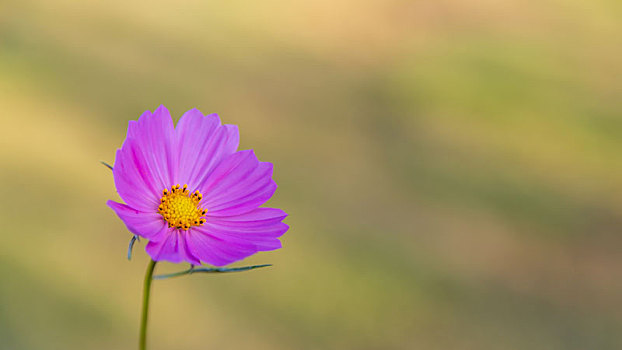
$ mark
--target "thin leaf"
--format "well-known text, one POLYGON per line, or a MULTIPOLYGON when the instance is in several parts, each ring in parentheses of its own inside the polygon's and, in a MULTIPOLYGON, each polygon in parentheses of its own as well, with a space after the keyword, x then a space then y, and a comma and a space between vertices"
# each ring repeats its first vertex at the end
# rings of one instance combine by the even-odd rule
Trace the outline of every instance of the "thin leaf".
POLYGON ((139 237, 136 235, 134 235, 131 239, 129 243, 127 256, 128 260, 131 260, 132 252, 133 247, 135 243, 137 240, 140 241, 139 237))
POLYGON ((113 166, 112 166, 107 163, 103 161, 100 161, 100 163, 107 167, 111 170, 113 170, 113 166))
POLYGON ((241 267, 231 268, 198 268, 192 267, 187 270, 169 274, 157 275, 152 278, 156 279, 166 279, 174 277, 177 277, 190 274, 199 273, 221 273, 238 272, 250 270, 265 267, 272 266, 272 264, 265 264, 261 265, 257 265, 241 267))

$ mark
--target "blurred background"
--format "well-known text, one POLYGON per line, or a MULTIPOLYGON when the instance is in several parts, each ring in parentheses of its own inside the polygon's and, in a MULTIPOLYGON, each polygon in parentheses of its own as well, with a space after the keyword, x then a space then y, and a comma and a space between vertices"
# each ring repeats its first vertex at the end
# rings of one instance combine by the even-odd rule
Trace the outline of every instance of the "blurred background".
MULTIPOLYGON (((0 310, 0 349, 136 349, 142 282, 147 260, 143 242, 136 244, 132 262, 125 259, 130 234, 104 202, 117 198, 111 172, 98 161, 114 162, 115 150, 123 143, 128 121, 164 103, 176 119, 191 108, 220 115, 224 123, 240 125, 241 149, 254 149, 261 160, 273 162, 279 190, 268 204, 290 212, 281 250, 256 255, 235 265, 273 263, 271 268, 230 275, 197 275, 153 283, 150 349, 622 349, 622 3, 613 0, 475 1, 324 0, 310 1, 103 1, 99 2, 4 0, 0 2, 0 310)), ((158 272, 178 271, 187 265, 158 264, 158 272)))

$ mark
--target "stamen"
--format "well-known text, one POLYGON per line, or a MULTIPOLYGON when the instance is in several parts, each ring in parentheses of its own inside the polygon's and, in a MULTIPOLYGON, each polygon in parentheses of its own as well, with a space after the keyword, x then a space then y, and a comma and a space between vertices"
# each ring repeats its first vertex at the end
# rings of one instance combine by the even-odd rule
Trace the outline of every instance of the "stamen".
POLYGON ((174 227, 178 229, 188 230, 192 226, 202 226, 206 221, 204 217, 208 210, 199 207, 202 196, 198 189, 191 196, 187 185, 181 186, 178 184, 171 187, 170 193, 167 188, 162 191, 163 195, 161 199, 161 203, 158 208, 158 211, 167 222, 169 228, 174 227))

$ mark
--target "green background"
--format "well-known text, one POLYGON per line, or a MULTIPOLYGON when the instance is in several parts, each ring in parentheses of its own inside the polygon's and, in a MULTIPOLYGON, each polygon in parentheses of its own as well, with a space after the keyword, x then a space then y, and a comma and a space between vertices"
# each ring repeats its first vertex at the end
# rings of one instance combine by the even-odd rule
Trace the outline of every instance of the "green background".
MULTIPOLYGON (((477 1, 318 0, 314 1, 3 1, 0 9, 0 349, 135 349, 137 341, 141 286, 147 260, 143 242, 137 244, 132 262, 124 259, 130 234, 104 202, 117 198, 111 173, 99 161, 111 162, 124 139, 128 121, 164 103, 176 119, 194 106, 240 128, 242 149, 254 149, 260 160, 273 162, 279 190, 268 204, 289 212, 282 250, 258 254, 236 265, 273 263, 271 268, 229 275, 198 275, 153 283, 150 349, 621 349, 622 341, 622 2, 609 0, 477 1)), ((158 272, 173 272, 186 265, 159 264, 158 272)))

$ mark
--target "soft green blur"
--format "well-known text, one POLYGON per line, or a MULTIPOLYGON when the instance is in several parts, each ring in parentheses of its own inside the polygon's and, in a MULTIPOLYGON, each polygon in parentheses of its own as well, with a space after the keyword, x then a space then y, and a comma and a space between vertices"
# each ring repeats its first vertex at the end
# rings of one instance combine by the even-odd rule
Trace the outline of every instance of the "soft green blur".
MULTIPOLYGON (((132 262, 124 258, 131 235, 104 202, 117 198, 111 172, 98 161, 114 162, 115 151, 123 142, 128 121, 164 103, 176 119, 194 106, 240 128, 242 149, 254 149, 260 160, 273 162, 279 189, 268 205, 286 209, 291 230, 283 236, 283 249, 256 255, 235 265, 273 263, 274 267, 228 275, 199 275, 154 282, 149 341, 150 349, 582 349, 622 349, 622 5, 614 0, 475 1, 323 0, 309 1, 46 1, 0 0, 0 349, 136 349, 142 280, 147 261, 143 240, 136 245, 132 262)), ((158 272, 174 272, 188 266, 162 263, 158 272)))

